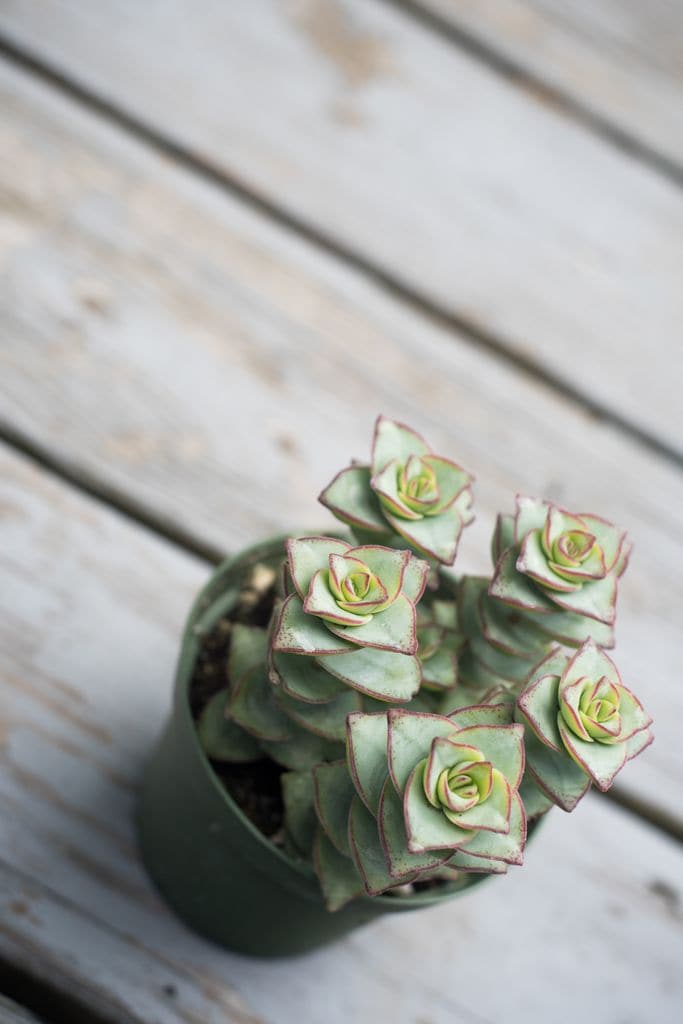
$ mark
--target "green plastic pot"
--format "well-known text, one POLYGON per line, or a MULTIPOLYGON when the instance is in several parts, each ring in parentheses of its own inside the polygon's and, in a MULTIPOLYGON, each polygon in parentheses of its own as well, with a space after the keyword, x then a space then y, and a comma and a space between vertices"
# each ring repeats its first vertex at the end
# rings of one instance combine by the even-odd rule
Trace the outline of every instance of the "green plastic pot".
POLYGON ((309 864, 289 858, 254 826, 222 786, 200 747, 190 709, 188 692, 202 638, 236 605, 242 580, 256 563, 277 567, 284 557, 283 538, 279 537, 245 551, 221 564, 200 594, 191 611, 183 639, 170 718, 146 773, 139 808, 138 823, 142 854, 148 872, 171 907, 193 929, 221 945, 235 951, 265 958, 300 954, 339 938, 357 927, 387 913, 405 912, 443 902, 480 883, 488 876, 471 876, 463 883, 444 885, 438 891, 401 896, 361 897, 333 914, 326 910, 316 876, 309 864))

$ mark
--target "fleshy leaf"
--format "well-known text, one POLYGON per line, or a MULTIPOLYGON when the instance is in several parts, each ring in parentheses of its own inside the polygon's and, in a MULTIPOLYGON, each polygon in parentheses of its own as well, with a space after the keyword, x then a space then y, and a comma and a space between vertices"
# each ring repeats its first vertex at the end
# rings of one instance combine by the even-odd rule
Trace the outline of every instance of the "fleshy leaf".
POLYGON ((451 850, 470 842, 476 833, 462 829, 448 820, 441 810, 432 806, 426 798, 423 785, 423 775, 427 763, 425 758, 414 767, 407 780, 403 799, 404 817, 409 851, 413 853, 424 853, 431 850, 451 850))
POLYGON ((620 685, 620 704, 619 708, 622 724, 620 739, 625 741, 629 739, 635 734, 649 727, 652 723, 652 718, 645 710, 639 700, 626 687, 620 685))
POLYGON ((387 714, 352 713, 347 719, 347 760, 350 773, 359 796, 372 814, 377 815, 381 792, 388 774, 387 759, 387 714))
POLYGON ((458 667, 459 683, 456 693, 470 689, 474 698, 462 702, 465 704, 470 703, 485 703, 482 694, 498 690, 502 693, 509 692, 511 685, 510 680, 499 676, 477 659, 468 648, 458 659, 458 667))
POLYGON ((509 607, 487 594, 487 580, 479 593, 478 605, 479 619, 483 636, 489 644, 506 654, 524 657, 534 656, 540 657, 549 642, 547 635, 540 630, 526 613, 509 607))
POLYGON ((552 603, 547 595, 542 593, 532 580, 524 576, 516 569, 517 555, 517 548, 508 548, 503 553, 497 563, 490 583, 488 592, 490 596, 497 598, 510 606, 540 613, 552 611, 552 603))
POLYGON ((357 795, 355 796, 351 808, 349 823, 349 840, 354 863, 363 881, 366 892, 371 896, 377 895, 387 889, 410 880, 405 878, 398 880, 391 876, 379 835, 377 822, 357 795))
POLYGON ((387 702, 405 703, 418 692, 421 677, 418 657, 372 648, 355 648, 346 653, 321 657, 315 661, 330 674, 355 689, 368 696, 387 702))
POLYGON ((396 460, 392 460, 371 478, 371 486, 382 504, 384 514, 392 513, 402 520, 419 520, 423 514, 414 510, 403 500, 398 487, 398 476, 400 469, 400 465, 396 460))
POLYGON ((515 536, 515 519, 513 515, 498 514, 491 545, 492 560, 494 564, 498 561, 504 550, 512 546, 516 543, 515 536))
POLYGON ((314 765, 324 761, 332 761, 337 760, 344 756, 344 747, 341 743, 327 740, 315 734, 306 731, 290 720, 288 724, 291 733, 289 740, 273 742, 262 740, 261 745, 266 754, 282 766, 293 771, 304 771, 312 769, 314 765))
POLYGON ((474 633, 470 638, 470 651, 478 661, 497 676, 503 678, 510 684, 519 684, 524 682, 538 657, 537 651, 528 652, 525 656, 505 654, 488 643, 480 633, 474 633))
POLYGON ((388 608, 372 616, 371 621, 364 625, 347 627, 329 623, 328 628, 337 636, 356 645, 376 648, 404 654, 414 654, 417 648, 417 638, 414 606, 401 593, 388 608))
POLYGON ((547 502, 533 497, 517 495, 516 500, 515 531, 515 541, 520 544, 525 535, 532 530, 542 528, 545 523, 549 507, 547 502))
POLYGON ((325 834, 322 828, 318 828, 314 843, 313 854, 314 864, 324 897, 327 910, 333 912, 340 909, 352 900, 362 895, 364 890, 362 881, 352 861, 338 852, 325 834))
POLYGON ((455 505, 434 516, 415 520, 401 519, 389 512, 385 512, 386 518, 396 533, 407 540, 418 552, 445 565, 451 565, 455 559, 464 523, 455 505))
POLYGON ((228 708, 230 717, 244 729, 259 740, 280 741, 289 739, 292 733, 290 720, 277 705, 273 697, 273 691, 264 665, 249 669, 231 690, 228 708))
POLYGON ((449 690, 457 684, 457 656, 452 652, 442 647, 422 663, 422 679, 423 685, 431 689, 440 690, 449 690))
POLYGON ((631 760, 644 750, 653 742, 654 738, 653 734, 647 729, 638 732, 625 741, 627 760, 631 760))
POLYGON ((303 728, 328 740, 344 741, 346 734, 346 716, 351 712, 360 710, 362 701, 361 695, 352 689, 346 688, 342 692, 325 704, 313 704, 301 702, 280 691, 275 691, 275 699, 287 716, 303 728))
POLYGON ((272 650, 305 655, 317 655, 343 653, 351 649, 350 645, 335 637, 328 629, 324 622, 314 616, 307 615, 303 608, 303 603, 297 594, 292 594, 284 601, 275 626, 272 642, 272 650))
POLYGON ((516 563, 517 570, 529 576, 537 583, 547 589, 562 592, 572 592, 580 589, 580 584, 571 582, 557 575, 549 565, 547 556, 544 551, 541 542, 541 531, 536 530, 528 533, 524 539, 516 563))
POLYGON ((386 602, 393 602, 401 590, 406 567, 411 558, 410 552, 381 545, 363 545, 349 550, 348 556, 359 559, 370 569, 381 582, 387 593, 386 602))
POLYGON ((310 856, 317 827, 317 819, 313 799, 313 778, 310 771, 303 772, 284 772, 281 777, 282 792, 285 811, 285 827, 297 850, 304 856, 310 856))
POLYGON ((388 740, 387 744, 389 771, 398 792, 402 793, 416 764, 428 756, 432 741, 438 737, 458 742, 459 731, 452 721, 441 716, 398 709, 393 709, 388 712, 388 740))
POLYGON ((235 684, 250 669, 258 665, 263 665, 266 661, 268 646, 268 638, 266 630, 238 623, 234 623, 232 627, 228 669, 230 680, 235 684))
POLYGON ((535 781, 532 775, 526 771, 519 789, 519 794, 523 802, 528 822, 532 822, 544 814, 554 806, 554 802, 544 793, 535 781))
POLYGON ((452 507, 459 517, 463 526, 467 526, 473 522, 475 518, 473 503, 473 494, 470 487, 466 487, 457 497, 452 507))
POLYGON ((342 470, 319 496, 318 500, 334 514, 337 518, 353 527, 359 527, 365 530, 380 533, 386 532, 387 528, 379 501, 370 486, 370 467, 354 465, 342 470))
POLYGON ((467 852, 467 847, 455 851, 446 864, 452 867, 467 872, 476 873, 499 874, 501 875, 506 873, 508 869, 506 863, 502 861, 479 856, 473 856, 467 852))
POLYGON ((468 810, 448 815, 453 822, 462 828, 477 830, 481 829, 498 833, 507 834, 510 828, 511 792, 510 785, 502 774, 494 769, 492 773, 492 787, 491 792, 487 799, 468 810))
POLYGON ((310 589, 304 601, 303 607, 305 614, 317 616, 336 625, 357 627, 369 623, 372 619, 372 614, 358 614, 340 606, 331 592, 327 580, 328 570, 318 570, 312 578, 310 589))
POLYGON ((426 612, 432 616, 434 622, 445 629, 449 630, 458 631, 459 627, 459 621, 457 605, 455 601, 439 599, 434 599, 426 612))
POLYGON ((588 639, 567 664, 560 688, 560 697, 566 689, 582 679, 598 680, 604 676, 611 682, 617 686, 621 685, 621 679, 615 664, 595 643, 592 639, 588 639))
POLYGON ((290 574, 300 598, 304 599, 309 591, 311 580, 317 571, 329 568, 329 555, 333 553, 338 554, 344 554, 349 551, 350 546, 347 542, 334 538, 318 536, 297 538, 290 538, 286 543, 287 556, 290 574))
POLYGON ((261 749, 256 739, 225 715, 228 696, 228 688, 215 694, 203 709, 197 723, 197 734, 204 753, 213 760, 232 763, 246 763, 257 760, 262 756, 261 749))
POLYGON ((514 707, 511 702, 502 702, 498 703, 466 706, 448 714, 449 719, 460 729, 478 725, 503 726, 512 724, 514 707))
POLYGON ((436 737, 430 745, 423 781, 426 797, 434 807, 440 807, 440 800, 438 790, 438 785, 442 772, 452 767, 457 763, 467 762, 483 764, 486 770, 485 774, 490 783, 491 765, 486 763, 482 754, 477 748, 467 746, 456 742, 452 739, 436 737))
POLYGON ((404 594, 412 604, 417 604, 423 595, 427 582, 429 570, 429 563, 412 555, 406 564, 403 577, 402 590, 404 594))
POLYGON ((435 506, 425 514, 432 515, 439 514, 454 503, 463 490, 471 485, 472 481, 471 475, 456 463, 441 456, 429 455, 423 457, 423 462, 433 470, 435 475, 439 492, 439 499, 435 506))
POLYGON ((523 717, 523 722, 528 725, 542 742, 551 747, 556 751, 562 752, 563 746, 557 726, 558 692, 559 679, 557 675, 541 675, 519 695, 518 702, 518 708, 523 717))
POLYGON ((601 648, 612 648, 614 644, 614 630, 612 625, 589 619, 578 613, 556 609, 542 614, 524 611, 524 615, 535 628, 545 635, 569 646, 580 646, 586 639, 590 635, 601 648))
POLYGON ((354 783, 345 760, 325 764, 317 765, 313 770, 315 809, 319 820, 327 836, 337 849, 346 856, 351 856, 348 840, 348 823, 351 803, 355 793, 354 783))
POLYGON ((391 876, 397 880, 402 880, 415 874, 437 866, 448 858, 450 851, 445 853, 435 851, 419 854, 412 853, 408 850, 402 802, 395 790, 389 778, 387 778, 380 799, 378 819, 380 839, 391 876))
POLYGON ((473 657, 496 677, 508 684, 520 682, 525 678, 533 665, 535 658, 532 652, 526 653, 521 657, 514 657, 499 650, 487 642, 481 632, 480 609, 480 602, 485 593, 487 580, 479 577, 465 576, 460 582, 458 595, 459 605, 459 612, 463 630, 468 637, 469 648, 468 654, 473 657))
POLYGON ((595 537, 603 553, 607 571, 615 571, 619 576, 618 567, 619 557, 626 544, 626 531, 621 530, 613 524, 602 518, 591 514, 581 514, 580 518, 587 528, 595 537))
POLYGON ((510 829, 508 834, 489 832, 482 830, 473 833, 471 841, 467 844, 466 851, 470 856, 479 856, 518 865, 523 864, 523 852, 526 840, 527 825, 523 804, 518 792, 511 792, 510 829))
POLYGON ((325 704, 344 691, 345 684, 331 675, 315 659, 281 652, 272 652, 271 681, 276 685, 281 685, 284 692, 299 701, 314 704, 325 704))
POLYGON ((430 453, 430 448, 421 436, 411 428, 401 423, 380 415, 376 421, 372 449, 372 471, 373 475, 377 473, 389 462, 395 459, 402 465, 406 462, 411 455, 426 455, 430 453))
POLYGON ((609 625, 613 624, 615 617, 615 613, 617 590, 617 578, 611 574, 602 579, 588 581, 582 585, 580 589, 572 593, 547 592, 550 599, 561 608, 578 613, 587 617, 609 625))
POLYGON ((580 768, 587 772, 600 790, 605 791, 610 788, 616 776, 626 761, 626 744, 607 744, 596 742, 586 742, 578 738, 567 726, 562 716, 558 714, 558 727, 564 744, 571 756, 580 768))
POLYGON ((459 732, 456 742, 473 746, 480 750, 486 760, 491 762, 494 768, 500 771, 514 789, 518 787, 524 771, 524 729, 519 723, 507 726, 476 725, 464 728, 459 732))
POLYGON ((539 786, 556 805, 567 812, 571 812, 590 787, 591 779, 573 760, 565 751, 559 753, 544 745, 529 729, 525 737, 526 762, 528 770, 539 786))

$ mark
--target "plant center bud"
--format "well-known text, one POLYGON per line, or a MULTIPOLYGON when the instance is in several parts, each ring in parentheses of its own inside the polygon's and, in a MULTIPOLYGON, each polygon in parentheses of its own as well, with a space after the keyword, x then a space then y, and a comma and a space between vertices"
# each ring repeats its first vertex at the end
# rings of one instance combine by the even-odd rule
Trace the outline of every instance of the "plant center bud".
POLYGON ((407 463, 398 470, 397 484, 400 497, 405 504, 414 511, 419 512, 427 509, 438 502, 440 496, 437 478, 433 468, 418 457, 412 455, 407 463))
POLYGON ((475 762, 459 762, 441 772, 437 784, 437 795, 439 800, 444 807, 453 812, 462 812, 470 809, 487 798, 491 790, 492 782, 492 767, 489 762, 477 761, 475 762))
POLYGON ((372 575, 369 571, 356 571, 351 573, 344 578, 341 583, 341 588, 344 599, 349 602, 353 602, 363 600, 368 594, 372 580, 372 575))
POLYGON ((555 543, 553 550, 554 560, 561 565, 574 567, 582 564, 590 556, 596 545, 596 539, 592 534, 578 530, 572 530, 562 533, 555 543))
POLYGON ((571 707, 565 703, 561 704, 562 717, 572 732, 583 740, 609 744, 617 742, 621 733, 622 725, 620 710, 621 692, 620 687, 612 683, 603 676, 599 681, 587 681, 583 688, 578 704, 571 707))

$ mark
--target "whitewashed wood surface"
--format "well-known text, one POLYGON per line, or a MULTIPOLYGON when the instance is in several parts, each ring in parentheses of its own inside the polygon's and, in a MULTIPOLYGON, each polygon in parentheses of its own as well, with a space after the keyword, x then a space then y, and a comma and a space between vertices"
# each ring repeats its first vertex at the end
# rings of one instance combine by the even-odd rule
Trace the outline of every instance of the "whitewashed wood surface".
POLYGON ((540 96, 513 83, 393 6, 373 0, 295 0, 237 4, 204 3, 200 8, 186 0, 143 5, 131 0, 85 5, 74 0, 4 0, 0 22, 6 36, 90 90, 179 143, 248 192, 271 203, 437 307, 467 323, 472 331, 514 352, 681 453, 680 401, 683 237, 683 200, 680 189, 643 163, 629 158, 540 96))
POLYGON ((25 75, 0 66, 0 102, 5 113, 0 183, 4 202, 0 218, 0 393, 5 420, 71 471, 132 498, 158 519, 228 551, 272 533, 334 523, 315 502, 315 495, 351 456, 365 457, 376 412, 404 418, 476 473, 477 519, 463 543, 459 569, 487 571, 489 538, 496 510, 511 508, 514 492, 537 493, 617 519, 632 531, 637 548, 620 591, 619 665, 657 719, 657 741, 646 755, 626 768, 620 786, 669 815, 682 818, 683 753, 678 737, 683 698, 677 675, 683 588, 681 516, 683 481, 675 468, 621 433, 389 298, 367 279, 155 155, 25 75))
MULTIPOLYGON (((295 961, 259 963, 227 954, 187 932, 158 899, 139 864, 132 819, 140 775, 168 708, 182 619, 211 566, 206 558, 284 529, 331 524, 314 495, 351 456, 365 457, 376 411, 406 419, 477 474, 477 521, 464 540, 459 569, 485 571, 492 516, 520 489, 609 515, 630 528, 637 549, 621 590, 617 661, 656 717, 656 744, 623 774, 619 792, 682 829, 682 695, 677 680, 683 607, 682 480, 670 455, 682 449, 680 408, 683 217, 680 188, 683 12, 677 2, 512 0, 267 0, 246 4, 2 0, 0 15, 0 434, 40 460, 0 446, 0 961, 69 999, 104 1024, 377 1024, 568 1024, 584 1011, 594 1024, 678 1024, 683 1014, 683 849, 661 831, 592 794, 571 817, 554 811, 521 869, 448 907, 379 922, 332 948, 295 961), (498 346, 569 386, 567 397, 489 351, 498 346), (82 98, 67 98, 48 68, 74 83, 82 98), (585 412, 592 401, 612 415, 605 421, 585 412)), ((0 998, 0 1023, 20 1013, 0 998)))
POLYGON ((2 688, 2 744, 0 756, 0 955, 35 971, 118 1024, 280 1024, 291 1020, 303 1024, 392 1021, 396 1024, 477 1024, 575 1021, 577 1005, 589 1007, 593 1024, 678 1022, 683 992, 683 853, 680 846, 599 797, 589 797, 571 817, 556 811, 529 850, 526 867, 453 904, 375 924, 331 948, 293 961, 265 963, 230 955, 189 934, 161 904, 143 873, 136 853, 132 817, 140 774, 168 706, 178 635, 186 608, 209 568, 3 448, 0 452, 1 508, 0 681, 2 688))
POLYGON ((601 121, 603 130, 622 132, 624 139, 650 149, 652 158, 661 156, 683 171, 683 23, 680 0, 472 0, 419 0, 411 6, 439 15, 457 32, 464 32, 467 39, 489 46, 493 63, 497 55, 507 59, 529 75, 536 76, 539 87, 545 84, 601 121))

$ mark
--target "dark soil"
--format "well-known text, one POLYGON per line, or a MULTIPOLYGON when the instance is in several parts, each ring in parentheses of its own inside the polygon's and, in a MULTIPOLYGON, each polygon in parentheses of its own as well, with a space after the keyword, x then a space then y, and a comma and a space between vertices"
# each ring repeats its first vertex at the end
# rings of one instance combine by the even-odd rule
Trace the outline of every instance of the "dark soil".
POLYGON ((246 815, 266 837, 272 840, 279 838, 283 826, 284 810, 281 791, 280 777, 284 769, 269 758, 265 758, 259 761, 241 765, 212 762, 215 773, 231 796, 246 815))
MULTIPOLYGON (((190 688, 190 706, 195 721, 213 695, 229 684, 228 665, 232 623, 237 622, 264 628, 269 624, 275 599, 275 590, 271 580, 269 586, 259 588, 254 582, 243 589, 238 605, 232 613, 218 622, 211 633, 203 639, 190 688)), ((245 814, 266 837, 276 841, 282 832, 284 813, 281 791, 280 777, 284 769, 269 758, 246 764, 234 764, 216 761, 211 762, 214 772, 227 791, 245 814)))

